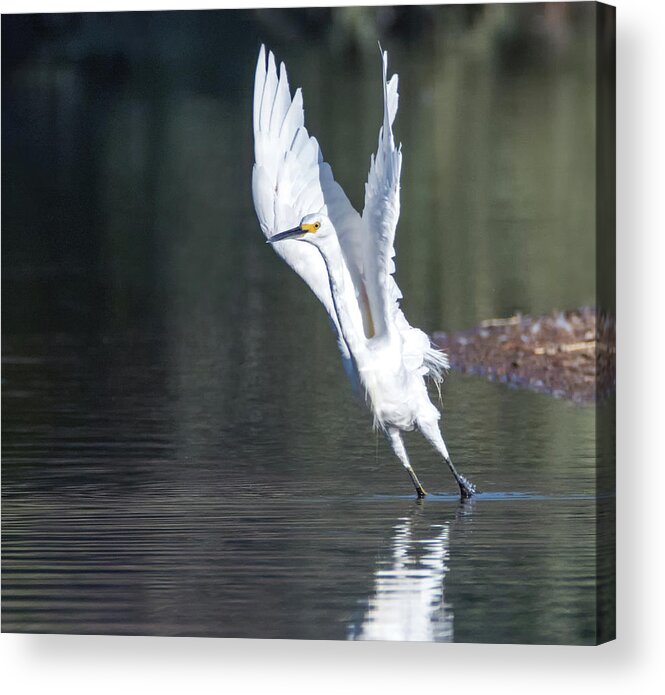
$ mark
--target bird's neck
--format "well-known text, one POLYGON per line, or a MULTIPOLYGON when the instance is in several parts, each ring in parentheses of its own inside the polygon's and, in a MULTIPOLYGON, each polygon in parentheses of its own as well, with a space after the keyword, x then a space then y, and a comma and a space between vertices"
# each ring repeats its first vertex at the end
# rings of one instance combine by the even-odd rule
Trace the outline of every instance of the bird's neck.
POLYGON ((347 265, 342 250, 336 237, 330 236, 324 244, 320 244, 318 248, 326 264, 331 292, 338 323, 344 340, 356 362, 362 359, 366 351, 366 340, 363 330, 362 318, 356 296, 356 291, 347 265))

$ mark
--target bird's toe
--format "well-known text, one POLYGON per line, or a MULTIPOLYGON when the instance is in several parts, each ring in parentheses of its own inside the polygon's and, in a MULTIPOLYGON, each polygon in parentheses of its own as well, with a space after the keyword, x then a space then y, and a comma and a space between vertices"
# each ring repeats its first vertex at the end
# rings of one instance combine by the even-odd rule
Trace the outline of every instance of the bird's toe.
POLYGON ((463 476, 460 476, 458 481, 460 489, 461 499, 469 499, 475 495, 478 492, 477 487, 463 476))

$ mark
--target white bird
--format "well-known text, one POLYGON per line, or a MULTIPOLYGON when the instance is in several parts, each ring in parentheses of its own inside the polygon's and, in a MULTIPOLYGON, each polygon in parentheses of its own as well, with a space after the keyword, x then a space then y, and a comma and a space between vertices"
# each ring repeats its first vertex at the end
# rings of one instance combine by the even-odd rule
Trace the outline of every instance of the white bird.
POLYGON ((446 355, 432 347, 427 334, 409 325, 398 303, 402 296, 393 278, 394 240, 400 206, 401 147, 395 147, 392 128, 398 105, 397 74, 387 81, 387 53, 382 51, 384 108, 376 155, 371 157, 362 216, 353 207, 323 158, 318 142, 305 128, 302 92, 298 88, 292 98, 283 62, 278 75, 273 53, 266 55, 262 45, 255 74, 253 116, 255 155, 252 183, 254 205, 262 232, 274 249, 310 287, 326 309, 336 333, 344 367, 356 390, 365 394, 365 401, 373 414, 375 426, 382 430, 412 481, 419 499, 426 493, 410 463, 400 433, 417 428, 443 457, 457 481, 462 499, 471 497, 476 491, 475 486, 455 470, 437 423, 441 415, 428 396, 426 377, 431 377, 439 387, 448 362, 446 355))

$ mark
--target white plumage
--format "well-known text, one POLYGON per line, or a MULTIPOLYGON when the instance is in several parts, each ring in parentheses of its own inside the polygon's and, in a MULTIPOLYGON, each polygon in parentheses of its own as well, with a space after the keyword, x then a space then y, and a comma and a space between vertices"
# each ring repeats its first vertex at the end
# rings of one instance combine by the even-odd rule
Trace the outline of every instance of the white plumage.
POLYGON ((398 106, 398 75, 387 78, 387 52, 382 52, 384 113, 376 152, 371 159, 362 216, 353 208, 322 155, 318 142, 305 129, 302 93, 298 88, 292 98, 283 62, 278 74, 273 53, 266 54, 262 45, 256 69, 253 117, 255 153, 252 186, 254 203, 261 230, 278 254, 302 277, 325 307, 335 330, 345 369, 355 387, 363 388, 376 425, 384 431, 395 452, 410 475, 419 497, 426 494, 409 462, 400 433, 417 427, 444 457, 459 484, 462 497, 472 497, 476 488, 454 469, 438 426, 439 413, 428 397, 425 378, 430 375, 439 386, 448 363, 446 356, 432 347, 426 334, 410 326, 399 306, 402 295, 394 279, 394 239, 400 208, 401 147, 396 147, 392 129, 398 106))

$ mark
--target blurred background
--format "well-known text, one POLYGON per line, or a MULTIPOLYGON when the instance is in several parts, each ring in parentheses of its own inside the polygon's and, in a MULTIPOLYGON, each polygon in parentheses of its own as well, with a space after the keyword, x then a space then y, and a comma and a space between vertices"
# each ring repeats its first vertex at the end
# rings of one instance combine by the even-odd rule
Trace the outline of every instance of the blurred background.
MULTIPOLYGON (((251 108, 253 73, 260 43, 265 42, 287 64, 292 87, 303 86, 307 124, 353 203, 361 209, 370 153, 375 149, 381 115, 380 68, 377 39, 389 50, 391 69, 400 74, 401 107, 395 130, 404 148, 402 212, 397 240, 398 278, 412 322, 430 331, 465 328, 491 316, 572 308, 594 302, 595 13, 590 3, 535 5, 494 5, 133 13, 3 16, 3 319, 6 333, 46 328, 109 331, 139 325, 166 330, 185 321, 219 322, 231 306, 248 302, 259 267, 273 267, 273 260, 262 247, 251 204, 252 129, 251 108)), ((284 284, 299 294, 298 280, 282 272, 284 284)))
MULTIPOLYGON (((410 483, 351 396, 324 312, 312 294, 263 242, 251 201, 253 74, 262 41, 287 65, 292 89, 302 85, 307 125, 354 205, 361 209, 370 153, 375 149, 382 110, 378 39, 400 77, 401 101, 394 132, 404 151, 396 276, 409 322, 427 331, 464 329, 492 317, 572 308, 595 303, 595 148, 596 4, 551 4, 24 15, 2 16, 3 630, 341 638, 375 634, 404 638, 393 613, 377 610, 393 594, 373 578, 430 548, 426 596, 400 605, 441 604, 423 617, 422 639, 592 643, 596 636, 595 557, 595 410, 451 373, 444 388, 444 434, 459 468, 495 501, 458 513, 454 493, 413 514, 410 483), (389 613, 389 625, 368 625, 389 613)), ((452 492, 451 479, 417 435, 406 441, 417 471, 429 492, 452 492)), ((396 585, 416 592, 406 573, 396 585)))

